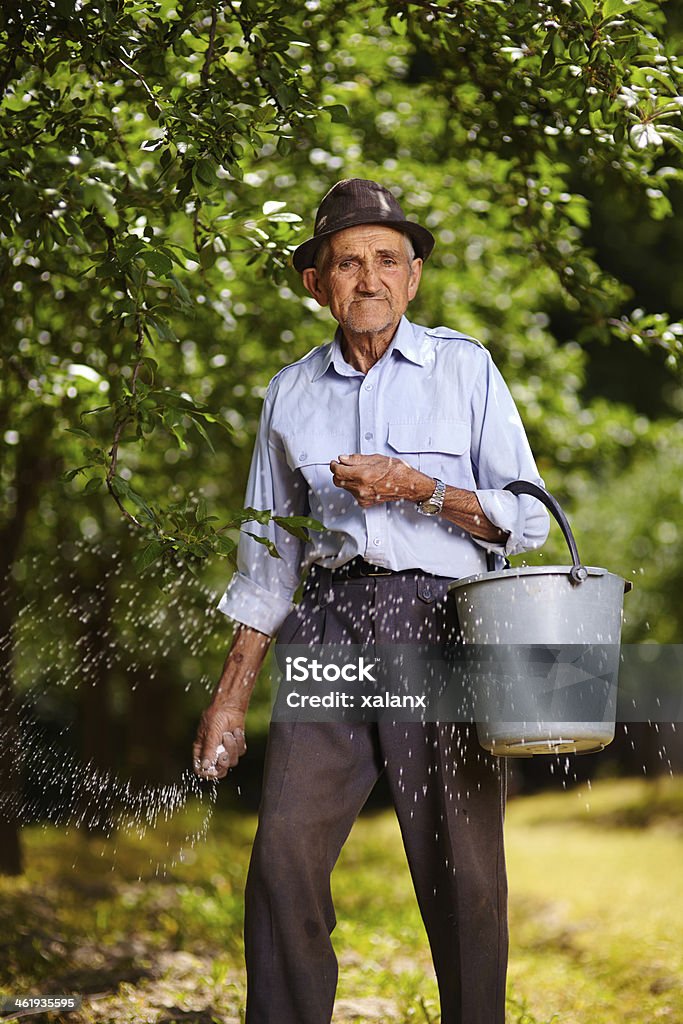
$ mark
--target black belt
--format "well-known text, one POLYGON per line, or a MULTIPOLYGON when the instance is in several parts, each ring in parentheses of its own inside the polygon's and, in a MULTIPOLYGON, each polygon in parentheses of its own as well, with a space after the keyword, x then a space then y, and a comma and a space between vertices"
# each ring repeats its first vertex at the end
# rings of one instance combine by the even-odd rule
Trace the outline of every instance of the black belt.
POLYGON ((370 563, 360 556, 356 556, 355 558, 341 566, 333 569, 326 569, 332 580, 343 580, 375 577, 421 575, 429 578, 435 575, 418 568, 399 570, 393 570, 370 563))

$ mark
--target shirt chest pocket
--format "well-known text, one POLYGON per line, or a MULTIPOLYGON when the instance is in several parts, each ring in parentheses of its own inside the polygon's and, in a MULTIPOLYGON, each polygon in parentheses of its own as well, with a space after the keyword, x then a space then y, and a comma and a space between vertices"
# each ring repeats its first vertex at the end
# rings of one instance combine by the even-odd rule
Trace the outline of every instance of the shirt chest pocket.
POLYGON ((440 478, 448 485, 471 489, 475 486, 470 457, 470 424, 462 420, 436 420, 418 423, 394 422, 389 424, 388 435, 388 445, 398 456, 427 475, 440 478))
POLYGON ((291 470, 300 470, 312 491, 319 495, 325 493, 333 494, 339 490, 332 482, 332 474, 328 464, 340 454, 355 450, 354 446, 349 447, 349 438, 343 435, 316 435, 315 430, 289 432, 282 435, 286 460, 291 470))

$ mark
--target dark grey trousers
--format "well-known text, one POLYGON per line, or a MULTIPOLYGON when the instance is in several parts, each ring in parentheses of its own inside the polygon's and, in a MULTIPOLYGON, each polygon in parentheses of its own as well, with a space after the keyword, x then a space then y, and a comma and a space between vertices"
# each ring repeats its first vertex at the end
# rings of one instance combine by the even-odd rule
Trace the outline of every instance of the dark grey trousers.
MULTIPOLYGON (((337 963, 330 937, 335 923, 329 876, 353 824, 381 772, 386 770, 419 905, 429 940, 440 993, 442 1024, 504 1024, 507 956, 507 890, 503 843, 504 763, 479 748, 474 725, 394 721, 373 722, 274 722, 270 728, 261 808, 246 888, 245 940, 248 988, 246 1024, 330 1024, 337 981, 337 963)), ((451 602, 445 600, 448 580, 414 575, 380 577, 331 583, 328 571, 313 569, 300 604, 282 625, 277 644, 332 644, 443 643, 457 635, 451 602)))

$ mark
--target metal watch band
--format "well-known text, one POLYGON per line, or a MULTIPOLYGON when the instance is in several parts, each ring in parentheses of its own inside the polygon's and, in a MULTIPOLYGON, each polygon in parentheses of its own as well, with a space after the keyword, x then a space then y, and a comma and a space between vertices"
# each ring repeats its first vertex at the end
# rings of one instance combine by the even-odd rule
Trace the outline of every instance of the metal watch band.
POLYGON ((422 514, 431 516, 440 513, 443 507, 446 491, 446 484, 439 479, 435 479, 435 488, 431 497, 426 501, 416 503, 417 511, 422 514))

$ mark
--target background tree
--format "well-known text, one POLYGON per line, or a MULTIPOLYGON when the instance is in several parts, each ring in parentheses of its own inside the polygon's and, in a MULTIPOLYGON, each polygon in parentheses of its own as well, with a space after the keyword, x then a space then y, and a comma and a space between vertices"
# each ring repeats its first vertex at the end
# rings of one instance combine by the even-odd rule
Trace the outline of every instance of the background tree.
MULTIPOLYGON (((52 587, 42 585, 57 544, 70 566, 55 583, 65 607, 82 611, 47 632, 81 664, 86 649, 98 663, 100 701, 74 682, 58 690, 59 662, 44 668, 51 709, 81 722, 84 752, 92 758, 92 736, 119 730, 119 764, 129 770, 132 750, 140 778, 171 770, 182 754, 203 692, 185 693, 188 676, 210 678, 225 640, 204 661, 168 651, 168 622, 144 658, 107 666, 107 646, 126 647, 126 616, 110 615, 130 594, 124 572, 103 589, 114 550, 125 566, 135 557, 140 614, 156 604, 165 565, 200 571, 208 587, 223 576, 245 514, 239 505, 264 386, 277 369, 330 336, 329 319, 303 293, 287 259, 323 193, 338 178, 359 174, 390 182, 406 207, 435 233, 438 242, 415 309, 417 320, 454 324, 487 343, 512 386, 548 485, 571 510, 584 558, 625 573, 645 570, 629 603, 629 639, 674 639, 680 632, 679 486, 675 469, 681 457, 679 360, 683 336, 673 243, 658 275, 662 287, 646 289, 631 247, 614 244, 625 218, 643 245, 676 238, 669 215, 680 200, 681 71, 663 7, 646 0, 414 3, 310 1, 291 10, 265 0, 76 4, 70 0, 20 0, 0 11, 3 54, 0 169, 2 421, 3 565, 10 587, 0 634, 9 638, 20 605, 49 623, 52 587), (122 725, 155 715, 154 677, 163 678, 169 721, 186 722, 167 745, 162 724, 141 744, 122 725)), ((24 681, 44 662, 37 636, 14 653, 24 681)), ((4 644, 3 705, 10 704, 12 646, 4 644)), ((542 557, 557 561, 563 549, 555 537, 542 557)), ((200 588, 184 587, 190 606, 205 599, 200 588)), ((13 754, 11 717, 2 751, 13 754)))

